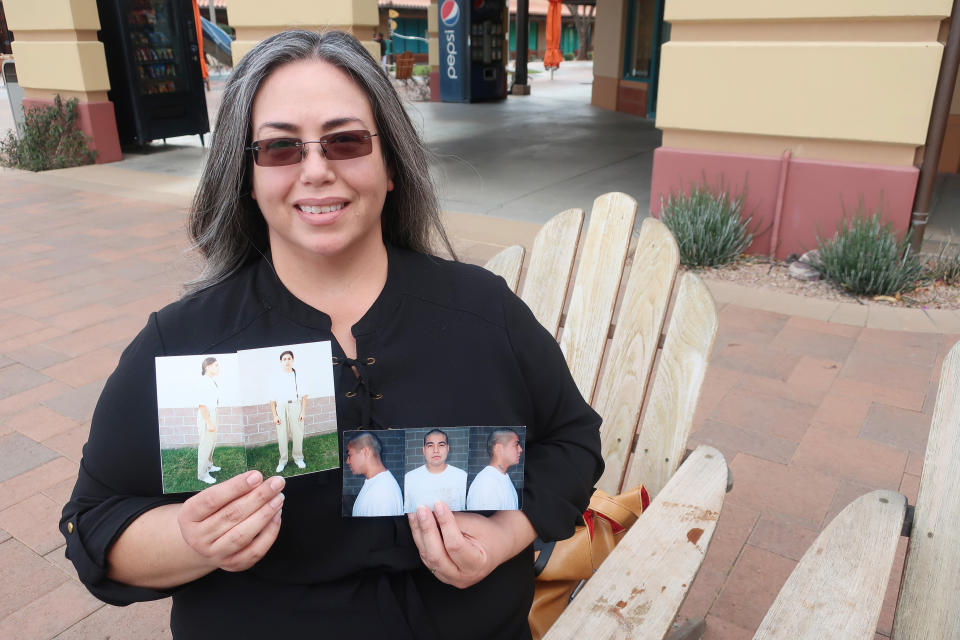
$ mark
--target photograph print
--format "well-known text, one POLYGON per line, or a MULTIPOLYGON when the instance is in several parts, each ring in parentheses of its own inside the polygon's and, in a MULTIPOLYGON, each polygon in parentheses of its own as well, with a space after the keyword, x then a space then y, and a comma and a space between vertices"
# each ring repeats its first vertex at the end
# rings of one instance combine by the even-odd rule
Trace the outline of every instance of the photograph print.
POLYGON ((286 477, 330 469, 339 466, 331 345, 329 341, 294 344, 239 351, 241 386, 247 418, 245 441, 248 468, 260 470, 267 477, 278 474, 286 477))
POLYGON ((525 427, 474 426, 470 427, 443 427, 393 428, 385 430, 344 432, 343 449, 343 516, 350 517, 395 516, 415 512, 421 505, 433 510, 436 502, 444 502, 452 511, 481 511, 516 510, 521 508, 524 468, 525 427))
POLYGON ((277 474, 292 476, 339 467, 330 342, 315 342, 255 349, 233 353, 162 357, 156 358, 159 440, 164 493, 198 491, 251 469, 259 469, 265 477, 277 474))

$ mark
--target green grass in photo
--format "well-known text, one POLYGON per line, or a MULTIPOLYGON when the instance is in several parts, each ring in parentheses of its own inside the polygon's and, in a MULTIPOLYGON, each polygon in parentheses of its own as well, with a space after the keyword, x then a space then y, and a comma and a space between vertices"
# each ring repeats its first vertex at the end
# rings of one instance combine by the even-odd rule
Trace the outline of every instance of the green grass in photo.
MULTIPOLYGON (((197 479, 197 462, 198 448, 191 448, 169 449, 161 451, 161 458, 164 493, 199 491, 211 486, 197 479)), ((240 446, 217 446, 213 455, 214 464, 221 467, 221 471, 210 474, 219 481, 223 481, 242 473, 247 470, 244 448, 240 446)))
MULTIPOLYGON (((292 458, 292 445, 288 444, 288 462, 280 476, 287 477, 339 467, 338 442, 337 433, 331 433, 305 437, 303 444, 305 469, 298 469, 292 458)), ((252 447, 247 450, 247 464, 249 469, 257 469, 266 477, 277 475, 276 469, 279 459, 279 450, 275 441, 268 444, 252 447)))

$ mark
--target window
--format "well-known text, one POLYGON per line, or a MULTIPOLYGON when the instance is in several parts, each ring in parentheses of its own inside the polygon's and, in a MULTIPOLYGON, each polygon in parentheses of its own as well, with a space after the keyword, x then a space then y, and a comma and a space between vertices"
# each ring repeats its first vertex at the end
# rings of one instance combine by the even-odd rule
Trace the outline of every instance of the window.
POLYGON ((657 36, 656 24, 659 13, 657 5, 664 0, 635 0, 628 5, 626 53, 624 79, 641 80, 648 80, 656 73, 653 68, 654 48, 659 44, 656 40, 657 36))

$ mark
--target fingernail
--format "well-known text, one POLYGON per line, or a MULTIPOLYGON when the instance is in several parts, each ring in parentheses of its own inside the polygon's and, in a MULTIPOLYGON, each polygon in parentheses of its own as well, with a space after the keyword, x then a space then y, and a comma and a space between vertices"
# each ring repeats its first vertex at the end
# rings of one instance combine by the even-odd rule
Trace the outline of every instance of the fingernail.
POLYGON ((428 515, 429 511, 424 507, 419 507, 417 511, 417 516, 420 521, 424 522, 428 519, 428 515))
POLYGON ((284 486, 284 482, 283 478, 279 477, 273 477, 270 482, 270 487, 276 491, 280 491, 284 486))
POLYGON ((260 472, 256 471, 251 472, 253 473, 248 474, 247 478, 247 482, 250 487, 254 486, 260 483, 262 479, 260 472))
POLYGON ((273 518, 274 521, 279 523, 281 521, 282 509, 277 512, 273 518))
POLYGON ((280 508, 283 503, 285 498, 284 494, 280 493, 269 503, 271 507, 276 509, 280 508))
POLYGON ((438 515, 445 515, 447 511, 447 506, 443 503, 438 501, 434 503, 434 512, 438 515))

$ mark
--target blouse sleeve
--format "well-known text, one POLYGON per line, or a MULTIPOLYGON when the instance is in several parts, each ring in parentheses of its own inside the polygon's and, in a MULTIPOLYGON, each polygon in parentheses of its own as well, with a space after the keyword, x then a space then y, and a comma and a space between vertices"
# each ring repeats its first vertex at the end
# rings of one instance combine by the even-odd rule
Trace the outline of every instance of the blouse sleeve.
POLYGON ((505 294, 505 321, 510 341, 533 407, 534 423, 527 426, 525 473, 521 508, 530 520, 541 539, 545 541, 565 539, 572 535, 576 524, 587 506, 595 484, 602 474, 604 465, 601 453, 599 431, 601 418, 582 397, 570 373, 558 343, 539 323, 526 305, 518 298, 507 290, 505 294))
POLYGON ((96 597, 110 604, 119 605, 165 597, 171 593, 126 585, 108 579, 107 555, 111 546, 128 525, 144 512, 164 504, 182 501, 184 496, 163 496, 161 479, 154 357, 162 354, 162 344, 157 327, 156 314, 152 314, 146 326, 123 353, 115 371, 108 379, 94 411, 89 438, 84 447, 77 481, 70 500, 64 507, 59 527, 66 540, 66 556, 73 562, 81 581, 96 597))

